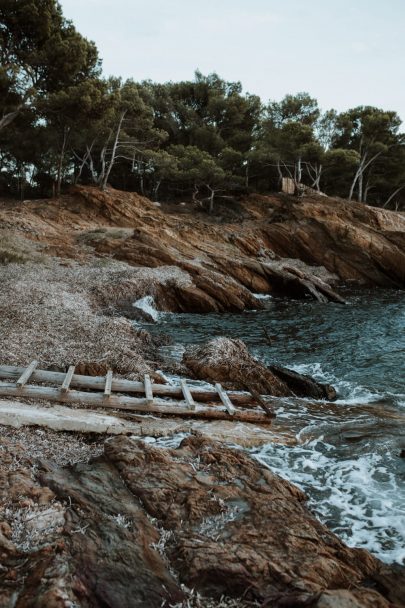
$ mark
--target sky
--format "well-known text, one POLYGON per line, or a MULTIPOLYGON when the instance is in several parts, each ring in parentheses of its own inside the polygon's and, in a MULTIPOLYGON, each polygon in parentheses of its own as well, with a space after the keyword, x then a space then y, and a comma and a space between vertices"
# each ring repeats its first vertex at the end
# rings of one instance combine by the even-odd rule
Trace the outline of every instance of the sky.
POLYGON ((96 43, 103 62, 104 74, 132 78, 137 81, 148 79, 161 82, 193 79, 196 68, 204 74, 215 72, 227 81, 241 81, 245 92, 259 95, 264 102, 282 99, 286 94, 305 91, 316 97, 324 110, 334 108, 340 111, 360 105, 372 105, 397 112, 405 122, 405 0, 250 0, 60 0, 65 16, 73 21, 79 32, 96 43))

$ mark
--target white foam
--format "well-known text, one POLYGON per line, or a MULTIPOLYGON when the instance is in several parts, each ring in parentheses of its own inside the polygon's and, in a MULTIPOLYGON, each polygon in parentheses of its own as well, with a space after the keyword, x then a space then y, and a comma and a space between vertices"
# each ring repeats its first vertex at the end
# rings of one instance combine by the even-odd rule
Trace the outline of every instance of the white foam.
POLYGON ((291 369, 299 373, 311 376, 320 382, 332 384, 338 393, 338 398, 334 403, 347 405, 358 404, 366 404, 381 400, 382 396, 379 392, 373 392, 366 388, 338 378, 331 373, 324 370, 318 362, 305 364, 291 365, 291 369))
POLYGON ((141 310, 148 314, 152 317, 154 321, 158 321, 160 316, 160 312, 156 309, 155 302, 153 296, 147 295, 133 303, 132 306, 141 310))
POLYGON ((186 350, 184 345, 180 343, 174 343, 176 344, 165 345, 160 347, 159 350, 160 354, 165 361, 169 362, 173 362, 180 363, 182 360, 185 350, 186 350))
POLYGON ((272 299, 272 295, 268 294, 256 293, 251 294, 257 299, 260 300, 267 300, 272 299))
POLYGON ((253 454, 260 462, 278 474, 299 486, 309 497, 309 507, 317 513, 318 517, 350 546, 367 549, 385 562, 405 563, 405 486, 400 487, 396 480, 394 464, 378 453, 362 453, 358 458, 341 455, 334 446, 329 445, 319 438, 297 446, 278 446, 274 444, 261 447, 260 451, 253 454))

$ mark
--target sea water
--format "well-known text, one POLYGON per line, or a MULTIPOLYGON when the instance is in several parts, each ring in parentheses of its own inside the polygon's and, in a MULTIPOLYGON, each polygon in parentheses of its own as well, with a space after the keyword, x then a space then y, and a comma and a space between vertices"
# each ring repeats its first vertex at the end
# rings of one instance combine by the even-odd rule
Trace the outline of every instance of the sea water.
POLYGON ((349 545, 367 549, 384 561, 405 563, 405 458, 399 457, 405 445, 405 296, 403 292, 387 290, 365 290, 346 294, 349 303, 344 306, 332 303, 324 304, 309 300, 297 301, 275 298, 260 299, 266 309, 238 314, 159 314, 157 325, 148 325, 149 331, 169 334, 174 342, 162 352, 168 359, 180 360, 188 344, 198 344, 218 335, 242 339, 254 355, 265 363, 280 364, 334 385, 338 392, 338 401, 331 403, 300 399, 277 399, 275 427, 286 428, 296 435, 298 444, 291 446, 269 444, 249 450, 257 460, 304 490, 309 498, 309 506, 320 519, 349 545))

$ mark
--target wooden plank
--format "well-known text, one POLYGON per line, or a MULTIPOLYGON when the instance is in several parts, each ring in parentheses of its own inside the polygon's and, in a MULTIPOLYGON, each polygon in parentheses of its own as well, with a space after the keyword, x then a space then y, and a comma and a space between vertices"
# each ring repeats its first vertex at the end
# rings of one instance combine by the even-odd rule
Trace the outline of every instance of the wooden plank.
MULTIPOLYGON (((83 392, 73 390, 63 393, 58 388, 30 385, 17 388, 14 383, 0 382, 0 396, 14 396, 53 401, 64 403, 84 403, 96 407, 118 409, 148 413, 154 412, 160 415, 173 415, 186 418, 195 418, 229 420, 228 412, 216 407, 196 404, 194 410, 182 406, 177 402, 154 398, 154 404, 148 404, 145 398, 137 398, 113 394, 107 401, 102 393, 83 392)), ((243 409, 235 412, 233 420, 263 424, 271 424, 271 419, 261 412, 254 410, 243 409)))
POLYGON ((186 402, 187 406, 190 410, 195 410, 196 405, 189 388, 186 382, 183 378, 180 382, 180 384, 183 396, 186 402))
POLYGON ((152 384, 151 383, 150 376, 147 374, 145 374, 144 379, 144 383, 145 395, 147 403, 152 404, 154 399, 153 396, 152 384))
POLYGON ((111 396, 112 384, 113 373, 112 370, 108 370, 105 379, 105 381, 104 396, 108 398, 111 396))
MULTIPOLYGON (((87 389, 98 390, 104 392, 105 386, 105 377, 89 376, 74 374, 72 378, 70 386, 79 389, 87 389)), ((145 394, 144 382, 134 381, 117 378, 113 378, 112 383, 112 391, 116 392, 133 393, 143 395, 145 394)), ((31 377, 32 382, 45 383, 51 383, 55 385, 59 385, 63 383, 66 374, 62 372, 55 372, 40 370, 35 370, 31 377)), ((154 396, 164 396, 181 399, 183 395, 181 387, 179 386, 152 383, 152 389, 154 396)), ((211 402, 220 401, 218 394, 216 390, 191 387, 190 391, 195 401, 202 402, 211 402)), ((248 406, 255 405, 255 400, 249 392, 237 392, 227 391, 230 398, 235 405, 242 406, 248 406)), ((0 367, 0 379, 9 380, 17 378, 23 373, 25 368, 4 365, 0 367)))
POLYGON ((24 386, 31 376, 38 364, 38 360, 33 360, 29 365, 23 372, 16 382, 16 386, 20 388, 24 386))
POLYGON ((260 395, 253 387, 249 387, 249 389, 252 395, 255 400, 266 413, 269 417, 273 418, 277 417, 274 411, 268 404, 264 402, 260 395))
POLYGON ((22 426, 39 426, 59 431, 90 433, 123 434, 130 434, 138 436, 168 436, 181 430, 195 430, 209 434, 210 438, 222 441, 227 441, 248 447, 252 447, 272 442, 284 444, 293 444, 297 441, 290 436, 274 434, 271 427, 254 425, 242 423, 235 424, 231 419, 226 420, 216 420, 180 419, 176 417, 158 417, 153 415, 122 412, 117 415, 113 410, 106 411, 87 408, 73 408, 68 405, 63 405, 54 403, 52 407, 43 407, 37 404, 29 405, 22 400, 0 399, 0 425, 18 428, 22 426))
POLYGON ((230 415, 234 415, 235 411, 236 411, 231 401, 221 385, 222 384, 216 383, 215 386, 216 389, 220 398, 226 409, 230 415))
POLYGON ((71 381, 74 373, 75 367, 76 366, 69 366, 68 370, 65 377, 61 387, 61 390, 63 393, 68 391, 69 390, 71 381))

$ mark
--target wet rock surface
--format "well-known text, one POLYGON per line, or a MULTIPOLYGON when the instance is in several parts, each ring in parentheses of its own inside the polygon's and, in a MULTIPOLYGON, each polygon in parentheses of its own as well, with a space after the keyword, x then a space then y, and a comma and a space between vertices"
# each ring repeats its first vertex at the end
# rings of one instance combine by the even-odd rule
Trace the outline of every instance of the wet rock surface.
POLYGON ((263 395, 310 397, 316 399, 335 400, 337 395, 335 389, 327 384, 321 384, 310 377, 279 366, 271 366, 267 367, 252 356, 242 340, 219 337, 199 346, 189 348, 184 355, 183 362, 194 375, 198 379, 226 384, 233 388, 250 390, 263 395))
POLYGON ((31 500, 31 508, 41 509, 42 517, 32 518, 36 527, 45 526, 41 539, 26 546, 17 543, 13 521, 7 522, 7 512, 3 513, 0 528, 0 605, 14 607, 85 607, 186 606, 192 587, 201 594, 198 606, 227 606, 221 597, 240 598, 240 606, 253 602, 262 607, 315 606, 319 608, 374 607, 403 607, 404 568, 386 566, 363 550, 350 549, 315 518, 305 505, 305 495, 296 487, 272 473, 241 450, 228 448, 201 435, 191 435, 176 449, 154 447, 141 441, 121 436, 110 439, 104 444, 104 454, 91 461, 61 467, 43 459, 37 462, 34 475, 22 457, 18 474, 7 481, 7 492, 17 492, 24 510, 24 500, 31 500))
POLYGON ((316 381, 311 377, 280 366, 270 365, 268 368, 273 374, 285 382, 297 397, 310 397, 316 399, 325 399, 331 401, 335 400, 337 397, 337 393, 333 386, 316 381))

